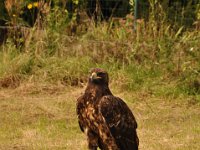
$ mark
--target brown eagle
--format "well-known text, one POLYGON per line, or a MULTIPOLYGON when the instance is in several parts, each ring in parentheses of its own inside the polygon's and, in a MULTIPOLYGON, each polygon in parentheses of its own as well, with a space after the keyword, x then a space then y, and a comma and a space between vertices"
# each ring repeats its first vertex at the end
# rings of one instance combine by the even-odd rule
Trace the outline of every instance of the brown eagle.
POLYGON ((88 148, 91 150, 97 150, 98 147, 103 150, 138 150, 139 141, 136 130, 137 126, 137 123, 131 111, 123 100, 117 97, 113 96, 109 88, 108 83, 109 82, 108 73, 102 69, 96 68, 91 70, 89 80, 85 92, 82 96, 77 99, 77 110, 78 120, 80 128, 87 136, 88 144, 88 148))

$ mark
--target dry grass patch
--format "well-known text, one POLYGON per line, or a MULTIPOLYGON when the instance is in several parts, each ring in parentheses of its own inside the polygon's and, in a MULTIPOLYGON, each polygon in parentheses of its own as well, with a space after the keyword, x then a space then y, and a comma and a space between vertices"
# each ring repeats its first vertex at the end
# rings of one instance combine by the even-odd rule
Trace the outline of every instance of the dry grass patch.
MULTIPOLYGON (((30 92, 36 90, 36 87, 28 85, 22 85, 16 89, 4 89, 0 90, 0 127, 0 149, 50 149, 55 150, 68 149, 81 150, 87 149, 85 136, 80 130, 78 126, 75 109, 76 99, 83 92, 84 88, 75 88, 60 86, 56 90, 56 86, 49 86, 49 89, 53 89, 57 92, 47 92, 44 84, 43 87, 37 87, 40 92, 30 92)), ((200 149, 200 145, 199 141, 200 137, 200 108, 198 103, 193 105, 189 104, 188 101, 183 98, 169 99, 162 97, 156 97, 149 93, 142 91, 133 93, 119 90, 120 89, 115 89, 113 93, 123 98, 124 98, 133 111, 137 119, 139 125, 138 132, 140 140, 140 149, 157 150, 166 150, 170 149, 177 150, 185 149, 192 150, 200 149)))

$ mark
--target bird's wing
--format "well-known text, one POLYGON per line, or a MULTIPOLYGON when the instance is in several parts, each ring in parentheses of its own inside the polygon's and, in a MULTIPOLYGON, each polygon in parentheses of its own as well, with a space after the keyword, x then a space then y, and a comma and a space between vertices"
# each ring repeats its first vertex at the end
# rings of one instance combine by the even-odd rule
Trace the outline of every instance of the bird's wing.
POLYGON ((137 123, 131 111, 128 107, 124 101, 117 97, 115 97, 111 95, 108 96, 104 96, 101 100, 98 107, 99 107, 99 110, 106 122, 111 132, 117 143, 118 147, 120 147, 120 149, 128 149, 126 150, 133 149, 133 150, 138 149, 133 147, 138 147, 139 142, 136 131, 137 125, 137 123))
POLYGON ((112 135, 109 129, 109 128, 106 123, 105 120, 101 114, 94 114, 93 111, 93 107, 91 110, 88 106, 87 108, 89 108, 86 110, 82 108, 86 108, 85 105, 84 101, 84 97, 82 96, 77 99, 77 105, 76 110, 77 112, 79 125, 81 130, 84 132, 85 128, 90 128, 87 130, 92 130, 93 132, 98 133, 103 144, 104 145, 100 145, 106 149, 113 150, 119 150, 115 140, 112 135), (83 115, 86 111, 87 114, 83 115))
POLYGON ((84 107, 84 101, 83 96, 81 96, 77 99, 76 106, 76 111, 78 119, 79 126, 82 132, 84 132, 84 125, 82 115, 81 117, 82 110, 84 107))

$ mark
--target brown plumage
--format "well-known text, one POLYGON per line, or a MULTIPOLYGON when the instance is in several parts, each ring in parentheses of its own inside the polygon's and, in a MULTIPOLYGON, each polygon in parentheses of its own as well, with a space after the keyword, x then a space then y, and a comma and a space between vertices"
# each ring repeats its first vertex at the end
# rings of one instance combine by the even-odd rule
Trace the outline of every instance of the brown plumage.
POLYGON ((108 86, 108 81, 109 81, 107 72, 102 69, 96 68, 91 70, 91 72, 88 83, 87 87, 84 94, 78 98, 77 103, 77 112, 79 125, 81 130, 87 135, 88 143, 88 148, 91 150, 97 150, 98 147, 103 150, 138 150, 139 140, 136 133, 137 123, 131 111, 123 100, 117 97, 113 96, 108 86))

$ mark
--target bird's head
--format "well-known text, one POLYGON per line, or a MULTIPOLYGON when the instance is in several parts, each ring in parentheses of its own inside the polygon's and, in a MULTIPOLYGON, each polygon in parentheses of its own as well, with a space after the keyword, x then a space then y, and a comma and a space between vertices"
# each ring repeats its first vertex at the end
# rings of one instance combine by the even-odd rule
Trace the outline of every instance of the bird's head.
POLYGON ((89 82, 95 84, 101 84, 108 85, 109 80, 108 75, 108 73, 102 69, 100 68, 93 68, 95 69, 91 69, 89 78, 89 82))

